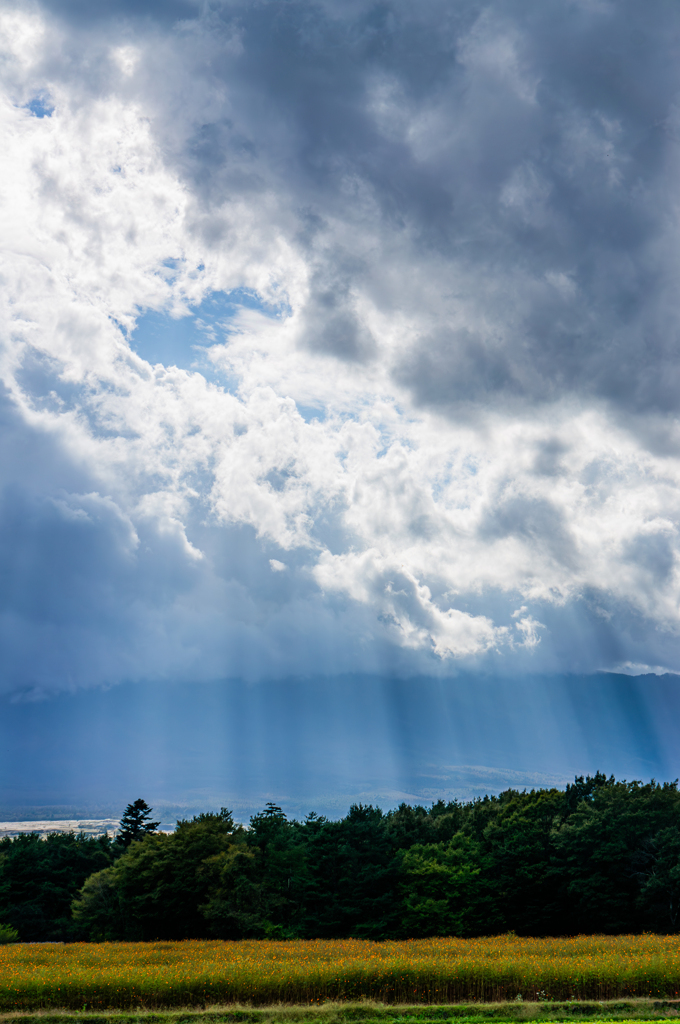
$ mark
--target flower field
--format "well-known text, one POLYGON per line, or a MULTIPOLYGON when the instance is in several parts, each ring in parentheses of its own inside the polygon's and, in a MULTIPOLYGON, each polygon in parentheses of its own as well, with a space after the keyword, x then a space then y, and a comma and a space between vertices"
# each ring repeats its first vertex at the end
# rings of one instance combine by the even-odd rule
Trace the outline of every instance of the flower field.
POLYGON ((21 944, 0 946, 0 1011, 46 1008, 94 1009, 215 1005, 234 1002, 256 1005, 373 999, 388 1003, 440 1003, 509 1000, 521 995, 524 1000, 609 999, 630 996, 676 998, 680 990, 680 937, 643 935, 639 936, 581 936, 563 939, 531 939, 508 936, 474 939, 434 939, 379 943, 361 940, 271 941, 204 941, 84 944, 21 944))

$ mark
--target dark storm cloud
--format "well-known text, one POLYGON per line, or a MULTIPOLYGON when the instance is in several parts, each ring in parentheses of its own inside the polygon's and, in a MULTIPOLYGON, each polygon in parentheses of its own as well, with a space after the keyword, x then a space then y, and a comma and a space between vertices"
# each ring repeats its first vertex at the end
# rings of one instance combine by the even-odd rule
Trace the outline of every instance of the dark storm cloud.
POLYGON ((270 182, 304 217, 321 217, 319 231, 298 237, 319 269, 312 279, 303 339, 344 359, 365 359, 370 350, 347 296, 356 290, 399 308, 399 286, 386 297, 379 277, 385 268, 408 278, 408 265, 436 261, 440 296, 448 291, 457 297, 430 309, 436 331, 416 336, 393 372, 420 403, 454 411, 462 403, 485 402, 488 396, 539 404, 571 392, 603 399, 629 411, 668 411, 678 406, 678 300, 671 270, 676 258, 668 238, 680 131, 677 127, 679 13, 669 4, 433 3, 223 3, 203 14, 205 28, 226 41, 223 57, 216 43, 207 79, 224 83, 230 102, 229 118, 200 126, 200 137, 220 140, 183 154, 184 167, 209 202, 229 188, 247 155, 253 181, 270 182), (373 248, 369 260, 355 259, 369 234, 373 248), (236 32, 241 49, 229 48, 236 32))
POLYGON ((552 558, 564 565, 573 566, 576 560, 576 550, 563 514, 559 508, 546 499, 531 498, 524 496, 512 496, 508 498, 501 495, 496 497, 490 509, 480 522, 479 533, 486 540, 490 541, 511 536, 519 538, 536 548, 546 550, 552 558))
MULTIPOLYGON (((294 672, 308 675, 329 664, 350 671, 363 664, 374 670, 390 659, 399 674, 414 672, 418 657, 401 654, 387 638, 366 651, 354 640, 375 616, 340 599, 320 601, 318 588, 308 573, 310 558, 308 551, 283 552, 275 544, 264 544, 251 527, 223 527, 205 521, 204 507, 185 514, 190 539, 201 547, 202 558, 189 551, 182 531, 162 526, 151 516, 130 516, 110 497, 101 493, 101 480, 52 430, 28 426, 7 396, 0 393, 0 585, 0 693, 34 701, 56 692, 117 683, 125 680, 280 679, 294 672), (284 571, 274 571, 271 560, 275 558, 284 571)), ((285 488, 286 474, 273 472, 270 480, 275 490, 285 488)))
POLYGON ((93 25, 110 20, 133 19, 148 19, 161 24, 171 24, 182 19, 188 19, 196 16, 200 7, 200 0, 120 0, 92 3, 87 0, 44 0, 42 6, 53 14, 74 26, 79 27, 93 25))
POLYGON ((395 373, 395 377, 402 385, 411 388, 419 404, 447 408, 479 403, 495 392, 504 392, 506 396, 523 396, 524 390, 520 381, 516 379, 510 353, 498 341, 488 343, 479 335, 463 328, 455 331, 441 331, 436 335, 423 338, 402 361, 395 373))
MULTIPOLYGON (((149 94, 156 92, 155 131, 205 207, 195 229, 219 245, 229 241, 213 208, 228 197, 273 193, 298 220, 297 244, 311 268, 309 297, 301 321, 300 344, 350 361, 370 359, 379 349, 355 305, 359 293, 380 308, 431 319, 433 330, 414 329, 406 351, 393 362, 395 380, 410 389, 416 402, 458 415, 479 402, 543 403, 571 393, 603 400, 627 412, 666 412, 679 408, 678 297, 674 284, 675 248, 669 232, 680 151, 679 74, 680 14, 671 3, 604 3, 424 2, 341 3, 300 0, 168 5, 123 2, 84 6, 99 17, 146 18, 138 36, 184 17, 183 26, 146 53, 149 94), (436 300, 405 298, 410 265, 431 274, 436 300), (175 66, 184 86, 173 99, 175 66)), ((48 8, 71 20, 73 32, 92 31, 77 4, 53 1, 48 8)))
MULTIPOLYGON (((327 266, 312 277, 311 296, 305 308, 302 342, 313 351, 330 354, 344 360, 355 361, 364 361, 375 353, 375 341, 370 332, 362 323, 355 309, 350 287, 353 274, 351 269, 334 266, 335 276, 330 273, 331 268, 327 266)), ((361 272, 355 271, 356 276, 361 272)))
MULTIPOLYGON (((11 377, 31 416, 45 414, 83 428, 81 460, 65 458, 57 440, 16 428, 17 444, 35 448, 37 472, 19 460, 7 466, 0 520, 7 678, 47 687, 134 677, 175 678, 188 666, 203 677, 314 670, 329 662, 350 670, 421 664, 399 644, 412 644, 435 674, 451 652, 494 659, 502 642, 522 667, 558 657, 581 671, 612 664, 674 665, 675 499, 663 469, 620 440, 605 405, 650 448, 672 452, 674 441, 657 420, 680 405, 675 193, 680 161, 680 12, 670 3, 441 0, 245 0, 84 4, 46 0, 47 32, 25 82, 19 57, 12 102, 29 158, 17 161, 31 215, 39 194, 47 212, 35 220, 35 254, 58 275, 63 303, 54 317, 23 312, 11 377), (181 314, 211 291, 231 298, 239 289, 278 316, 232 319, 221 331, 229 395, 124 361, 125 337, 103 340, 84 315, 81 329, 63 311, 81 303, 141 339, 146 317, 173 318, 181 345, 194 352, 181 314), (248 420, 251 448, 236 443, 251 397, 285 396, 248 420), (329 404, 314 431, 296 420, 300 367, 302 407, 329 404), (108 480, 97 475, 95 439, 112 439, 108 480), (440 419, 415 416, 411 404, 481 427, 476 436, 440 419), (334 363, 336 359, 340 415, 331 407, 334 363), (567 397, 573 414, 541 411, 567 397), (326 532, 320 525, 330 504, 339 511, 326 532), (29 356, 32 341, 55 356, 29 356), (463 643, 456 631, 482 630, 463 643), (469 459, 451 455, 470 444, 469 459)), ((16 293, 39 293, 43 310, 53 301, 38 271, 16 293)), ((151 362, 177 362, 165 325, 151 362)), ((20 225, 16 252, 30 251, 20 225)))

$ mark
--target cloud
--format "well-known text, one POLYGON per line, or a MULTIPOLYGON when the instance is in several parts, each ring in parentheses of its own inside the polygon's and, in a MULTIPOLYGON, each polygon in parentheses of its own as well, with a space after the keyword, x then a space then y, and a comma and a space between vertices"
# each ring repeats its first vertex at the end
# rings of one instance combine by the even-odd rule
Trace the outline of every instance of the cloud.
POLYGON ((83 0, 47 0, 43 7, 72 26, 81 26, 93 22, 98 23, 110 21, 149 19, 156 23, 167 24, 196 16, 199 5, 193 0, 118 0, 114 3, 104 3, 94 6, 83 0))
POLYGON ((507 672, 588 671, 632 664, 678 667, 678 454, 677 249, 678 74, 671 44, 678 17, 670 6, 568 4, 558 11, 512 3, 332 3, 100 4, 95 15, 57 1, 2 13, 2 213, 7 245, 2 256, 0 374, 16 452, 2 462, 2 566, 7 579, 4 637, 7 688, 30 692, 130 679, 274 677, 319 671, 332 651, 338 670, 445 673, 472 666, 507 672))

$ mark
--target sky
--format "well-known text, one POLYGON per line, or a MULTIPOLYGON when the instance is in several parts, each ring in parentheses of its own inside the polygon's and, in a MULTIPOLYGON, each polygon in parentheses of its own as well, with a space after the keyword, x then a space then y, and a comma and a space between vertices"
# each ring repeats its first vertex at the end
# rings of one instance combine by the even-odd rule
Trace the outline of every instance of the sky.
POLYGON ((564 0, 100 0, 3 1, 0 11, 0 322, 0 732, 5 759, 0 800, 22 806, 109 806, 141 795, 174 804, 272 799, 337 808, 357 795, 382 801, 516 785, 564 783, 575 773, 599 769, 672 779, 680 770, 674 731, 679 705, 680 313, 680 9, 670 0, 564 0))

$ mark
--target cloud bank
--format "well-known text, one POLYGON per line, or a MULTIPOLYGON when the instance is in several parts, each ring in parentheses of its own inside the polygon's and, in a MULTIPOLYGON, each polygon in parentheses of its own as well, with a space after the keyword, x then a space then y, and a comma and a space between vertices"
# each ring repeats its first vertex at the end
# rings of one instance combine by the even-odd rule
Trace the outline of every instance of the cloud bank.
POLYGON ((4 691, 30 694, 131 680, 257 679, 355 672, 442 675, 473 669, 505 673, 675 670, 679 663, 680 374, 677 289, 680 132, 677 10, 671 5, 577 0, 556 7, 539 3, 280 0, 85 5, 55 1, 4 7, 1 15, 1 349, 0 640, 4 691))

